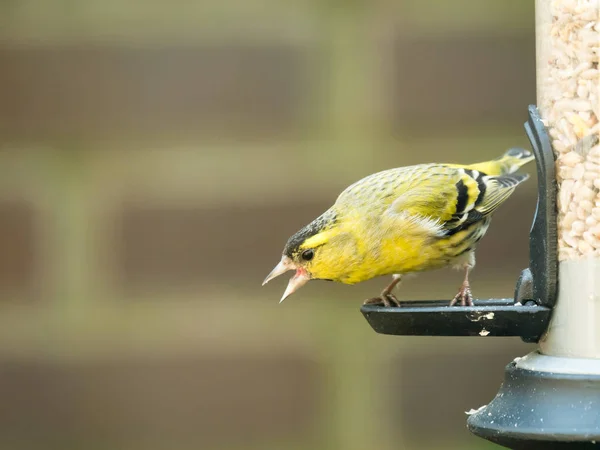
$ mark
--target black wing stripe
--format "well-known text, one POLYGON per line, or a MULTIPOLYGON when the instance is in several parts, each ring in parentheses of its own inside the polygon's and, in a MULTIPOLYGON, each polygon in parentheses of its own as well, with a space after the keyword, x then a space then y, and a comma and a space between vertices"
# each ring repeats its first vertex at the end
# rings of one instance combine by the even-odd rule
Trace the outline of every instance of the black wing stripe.
POLYGON ((468 189, 461 178, 456 184, 457 194, 457 198, 455 215, 459 215, 463 213, 467 205, 468 199, 468 189))
MULTIPOLYGON (((462 245, 467 241, 473 237, 477 231, 477 227, 473 227, 465 237, 460 241, 455 243, 451 248, 455 250, 462 245)), ((470 228, 473 224, 472 223, 467 225, 462 224, 454 229, 449 230, 445 234, 445 236, 451 236, 457 233, 457 232, 466 230, 470 228)))
MULTIPOLYGON (((484 216, 477 210, 473 209, 468 213, 466 218, 461 224, 454 228, 450 228, 445 232, 445 236, 451 236, 461 231, 465 230, 475 223, 483 219, 484 216)), ((450 222, 447 223, 450 224, 450 222)))

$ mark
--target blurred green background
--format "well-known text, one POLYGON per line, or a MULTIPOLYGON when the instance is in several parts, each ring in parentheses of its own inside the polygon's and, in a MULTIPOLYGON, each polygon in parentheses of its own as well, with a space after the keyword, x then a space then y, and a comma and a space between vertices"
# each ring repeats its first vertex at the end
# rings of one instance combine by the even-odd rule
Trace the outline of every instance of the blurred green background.
MULTIPOLYGON (((510 146, 530 146, 523 130, 528 104, 535 103, 535 50, 533 1, 362 0, 205 0, 199 1, 3 0, 0 4, 0 449, 253 450, 479 449, 498 448, 468 434, 465 411, 487 404, 498 390, 506 363, 534 349, 517 339, 384 337, 373 332, 359 312, 362 301, 378 292, 388 280, 378 279, 355 286, 312 282, 281 305, 277 304, 288 280, 278 279, 261 288, 261 282, 278 260, 287 237, 322 212, 345 186, 374 171, 421 162, 473 162, 498 156, 510 146)), ((535 206, 535 169, 529 165, 533 177, 500 209, 480 247, 471 285, 477 298, 511 296, 520 270, 527 266, 527 238, 535 206)), ((450 299, 461 282, 462 274, 443 269, 406 282, 398 293, 401 299, 450 299)))

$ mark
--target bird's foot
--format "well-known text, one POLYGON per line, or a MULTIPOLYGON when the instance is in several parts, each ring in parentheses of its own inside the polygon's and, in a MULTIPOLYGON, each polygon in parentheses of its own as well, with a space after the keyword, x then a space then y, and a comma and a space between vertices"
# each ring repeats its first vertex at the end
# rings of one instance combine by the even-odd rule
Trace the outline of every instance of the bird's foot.
POLYGON ((453 306, 459 302, 461 306, 473 306, 473 298, 470 287, 469 283, 463 283, 463 284, 454 298, 450 303, 449 306, 453 306))
POLYGON ((366 305, 382 305, 386 307, 401 307, 400 303, 394 295, 390 293, 382 293, 380 296, 365 300, 363 304, 366 305))

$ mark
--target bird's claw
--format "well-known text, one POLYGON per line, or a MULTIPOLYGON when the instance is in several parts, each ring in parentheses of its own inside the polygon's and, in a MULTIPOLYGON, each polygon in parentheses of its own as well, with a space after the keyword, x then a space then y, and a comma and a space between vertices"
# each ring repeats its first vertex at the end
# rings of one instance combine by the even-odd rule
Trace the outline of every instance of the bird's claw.
POLYGON ((473 306, 473 298, 469 284, 462 286, 454 298, 450 303, 449 306, 454 306, 460 301, 460 306, 473 306))
POLYGON ((365 300, 363 304, 366 305, 382 305, 386 307, 401 307, 400 303, 396 297, 390 293, 388 294, 381 294, 380 296, 365 300))

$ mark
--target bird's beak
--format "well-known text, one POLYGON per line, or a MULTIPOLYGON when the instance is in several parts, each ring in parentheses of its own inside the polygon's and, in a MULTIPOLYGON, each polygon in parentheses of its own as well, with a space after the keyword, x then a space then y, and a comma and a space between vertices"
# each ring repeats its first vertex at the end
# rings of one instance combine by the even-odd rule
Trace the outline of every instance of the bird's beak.
POLYGON ((305 269, 301 268, 296 271, 295 275, 291 278, 285 291, 281 299, 280 298, 280 303, 284 301, 288 297, 300 288, 310 280, 310 276, 305 269))
POLYGON ((292 260, 288 257, 284 255, 281 260, 269 274, 265 279, 262 284, 263 286, 269 282, 269 281, 286 272, 295 269, 295 266, 292 260))
POLYGON ((284 255, 281 260, 263 281, 263 286, 271 280, 284 273, 290 270, 297 269, 295 275, 291 278, 285 291, 280 301, 280 303, 296 291, 310 280, 310 276, 303 267, 297 268, 296 266, 290 258, 284 255))

